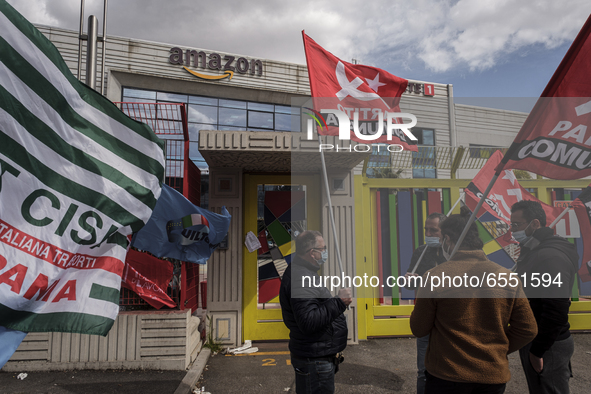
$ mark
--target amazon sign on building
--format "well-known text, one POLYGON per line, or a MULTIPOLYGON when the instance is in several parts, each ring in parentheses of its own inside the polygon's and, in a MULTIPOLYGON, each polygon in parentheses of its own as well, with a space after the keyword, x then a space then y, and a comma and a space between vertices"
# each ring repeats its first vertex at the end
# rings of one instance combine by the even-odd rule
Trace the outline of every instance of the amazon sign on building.
POLYGON ((205 53, 207 52, 188 49, 184 50, 178 47, 173 47, 170 51, 169 63, 173 64, 182 65, 185 70, 191 74, 199 78, 211 80, 218 80, 226 78, 232 79, 235 72, 242 74, 250 73, 252 75, 263 76, 263 64, 261 60, 255 59, 248 59, 244 57, 237 57, 233 55, 221 55, 217 53, 205 53), (191 66, 206 70, 222 71, 225 74, 219 75, 210 75, 193 70, 191 66))
MULTIPOLYGON (((109 36, 107 42, 104 80, 97 79, 97 90, 113 102, 152 103, 182 103, 186 105, 190 148, 189 157, 204 173, 209 170, 208 187, 201 190, 201 205, 217 213, 224 205, 232 217, 227 240, 227 249, 215 251, 207 264, 207 308, 216 337, 225 344, 241 345, 244 340, 275 340, 288 338, 288 331, 283 324, 277 295, 279 278, 290 260, 292 236, 304 229, 316 229, 327 235, 331 233, 318 139, 312 132, 311 99, 307 65, 259 58, 245 54, 228 53, 224 48, 208 49, 109 36), (260 240, 244 246, 249 232, 249 239, 260 240)), ((408 131, 417 139, 418 149, 408 160, 414 167, 405 169, 402 178, 452 178, 451 170, 438 165, 440 158, 433 153, 432 147, 458 147, 509 146, 528 114, 456 104, 451 84, 412 80, 400 92, 399 112, 417 119, 408 131)), ((355 195, 364 161, 368 156, 375 166, 390 166, 397 150, 380 149, 368 141, 362 146, 356 141, 339 139, 337 135, 326 135, 323 142, 332 149, 324 151, 333 210, 341 213, 335 218, 336 228, 343 229, 340 243, 346 257, 345 272, 355 272, 356 248, 363 248, 355 241, 356 210, 355 195)), ((344 98, 366 82, 379 96, 388 86, 385 74, 372 72, 355 78, 337 67, 327 69, 338 83, 333 100, 344 98)), ((38 28, 54 43, 75 75, 77 71, 78 32, 43 26, 38 28)), ((356 318, 366 312, 366 305, 352 305, 348 315, 351 339, 358 339, 356 318)), ((354 110, 343 100, 331 107, 335 113, 354 119, 354 110)), ((377 122, 363 122, 361 117, 358 128, 361 135, 377 122)), ((359 110, 367 118, 379 115, 368 106, 359 110)), ((332 257, 325 266, 332 272, 339 272, 332 257)), ((386 70, 402 78, 408 78, 404 70, 386 70)), ((102 49, 99 45, 97 70, 101 70, 102 49)), ((183 156, 182 152, 166 151, 167 157, 183 156)), ((325 129, 336 126, 327 115, 325 129)), ((458 178, 472 178, 473 174, 454 173, 458 178)), ((79 78, 85 80, 83 61, 79 78)), ((207 47, 205 40, 200 46, 207 47)))

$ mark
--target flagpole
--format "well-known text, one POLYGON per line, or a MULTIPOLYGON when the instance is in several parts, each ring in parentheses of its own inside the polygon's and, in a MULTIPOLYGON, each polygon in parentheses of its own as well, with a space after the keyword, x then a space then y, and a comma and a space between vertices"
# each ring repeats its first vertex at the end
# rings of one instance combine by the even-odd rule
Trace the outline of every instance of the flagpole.
MULTIPOLYGON (((324 154, 322 150, 320 150, 322 167, 323 171, 324 181, 326 193, 328 204, 329 215, 336 249, 337 259, 342 276, 344 272, 340 253, 340 249, 337 236, 336 229, 332 207, 330 192, 324 154)), ((307 64, 311 64, 307 50, 305 30, 302 30, 302 39, 303 37, 305 55, 307 64)), ((310 84, 310 89, 312 98, 317 97, 314 90, 312 82, 310 84)), ((308 67, 309 80, 312 81, 312 76, 313 68, 308 67)), ((322 144, 321 136, 318 133, 318 138, 319 144, 322 144)))
POLYGON ((571 210, 572 210, 572 207, 569 207, 563 211, 550 225, 550 226, 548 227, 553 228, 563 216, 571 210))
MULTIPOLYGON (((320 149, 323 173, 326 195, 328 203, 328 208, 333 234, 337 257, 338 262, 341 273, 341 275, 344 275, 344 272, 340 253, 340 249, 339 245, 336 231, 336 227, 333 213, 328 179, 326 165, 324 156, 324 152, 320 149)), ((322 144, 321 136, 318 133, 318 138, 319 144, 322 144)))
POLYGON ((450 259, 451 260, 456 252, 459 248, 468 231, 470 227, 474 222, 477 214, 481 208, 487 195, 488 195, 493 186, 500 174, 500 171, 494 175, 479 201, 472 213, 467 223, 459 237, 451 254, 450 259))
MULTIPOLYGON (((428 247, 427 245, 423 251, 418 260, 415 264, 413 269, 411 272, 411 274, 415 274, 416 270, 418 267, 423 258, 428 247)), ((449 211, 446 216, 449 216, 453 211, 461 200, 461 194, 460 196, 452 207, 449 211)))
POLYGON ((454 210, 458 204, 461 200, 461 193, 460 196, 449 211, 446 216, 448 217, 454 210))
POLYGON ((413 271, 412 269, 411 274, 415 274, 416 270, 423 258, 423 257, 425 254, 428 247, 429 246, 426 246, 420 256, 418 260, 414 266, 413 271))

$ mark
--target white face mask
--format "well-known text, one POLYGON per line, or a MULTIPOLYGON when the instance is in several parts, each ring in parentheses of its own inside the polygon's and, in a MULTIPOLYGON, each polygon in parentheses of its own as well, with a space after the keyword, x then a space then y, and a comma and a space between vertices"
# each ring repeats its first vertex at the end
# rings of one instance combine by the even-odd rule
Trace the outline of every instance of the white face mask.
POLYGON ((425 237, 425 243, 427 246, 428 247, 438 247, 441 245, 440 242, 439 237, 425 237))

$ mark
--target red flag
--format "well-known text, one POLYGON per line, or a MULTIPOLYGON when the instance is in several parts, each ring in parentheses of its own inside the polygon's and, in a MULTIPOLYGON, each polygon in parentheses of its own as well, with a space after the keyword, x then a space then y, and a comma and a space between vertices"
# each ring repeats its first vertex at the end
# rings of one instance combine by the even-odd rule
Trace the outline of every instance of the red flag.
MULTIPOLYGON (((333 109, 345 112, 350 120, 354 120, 354 113, 358 113, 358 125, 359 133, 366 138, 358 137, 355 131, 350 132, 350 139, 363 143, 377 143, 400 144, 406 149, 418 151, 416 138, 410 133, 405 133, 403 129, 393 128, 390 140, 387 134, 387 114, 400 113, 399 103, 400 97, 407 87, 408 80, 393 75, 379 68, 349 63, 341 60, 329 52, 325 50, 302 31, 308 69, 311 92, 314 99, 315 115, 322 109, 333 109), (380 114, 383 120, 380 127, 380 114), (381 128, 381 133, 376 136, 381 128)), ((339 135, 337 119, 329 114, 326 118, 326 127, 320 128, 319 134, 339 135)), ((393 123, 403 123, 400 119, 392 118, 393 123)))
POLYGON ((173 275, 173 268, 170 262, 157 258, 145 253, 130 249, 126 257, 124 273, 122 279, 122 285, 136 293, 149 304, 158 309, 167 306, 172 308, 177 305, 166 293, 166 289, 173 275))
POLYGON ((519 132, 502 162, 497 168, 497 172, 509 168, 527 170, 554 179, 577 179, 591 175, 591 130, 587 130, 591 123, 591 41, 591 16, 586 22, 559 66, 519 132))
POLYGON ((591 185, 582 191, 582 193, 571 203, 576 214, 579 223, 582 243, 583 245, 583 253, 581 266, 578 272, 579 276, 583 282, 591 281, 591 185))
MULTIPOLYGON (((563 208, 555 208, 540 201, 534 196, 521 186, 515 177, 512 170, 503 170, 494 185, 477 215, 478 218, 488 212, 498 219, 510 225, 511 210, 510 209, 513 204, 522 200, 531 200, 540 202, 546 214, 547 220, 547 225, 550 225, 554 220, 563 210, 563 208)), ((473 211, 494 174, 495 168, 501 162, 502 156, 502 152, 497 150, 489 159, 485 165, 478 173, 465 190, 464 188, 466 205, 473 211)))

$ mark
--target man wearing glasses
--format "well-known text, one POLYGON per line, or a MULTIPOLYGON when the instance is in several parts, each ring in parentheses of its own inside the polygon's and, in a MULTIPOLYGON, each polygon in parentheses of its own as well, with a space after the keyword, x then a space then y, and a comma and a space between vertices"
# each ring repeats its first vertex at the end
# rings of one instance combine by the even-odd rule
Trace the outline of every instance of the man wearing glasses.
POLYGON ((521 251, 516 267, 516 272, 522 282, 525 293, 528 298, 538 326, 538 334, 531 343, 520 349, 520 358, 526 377, 530 393, 568 393, 571 374, 570 359, 574 351, 574 342, 569 330, 568 314, 570 305, 570 299, 579 259, 575 246, 563 238, 555 235, 553 229, 546 226, 546 215, 540 203, 536 201, 520 201, 511 207, 511 229, 514 237, 520 244, 521 251))
POLYGON ((326 245, 321 233, 314 231, 305 231, 296 238, 295 244, 296 250, 295 256, 283 275, 280 291, 280 301, 284 322, 290 331, 289 347, 291 355, 291 363, 295 371, 296 393, 334 393, 334 375, 338 370, 338 363, 343 360, 339 353, 346 347, 348 332, 344 312, 352 300, 351 289, 340 289, 338 297, 333 297, 327 288, 321 285, 321 279, 317 272, 326 261, 328 256, 326 245))

